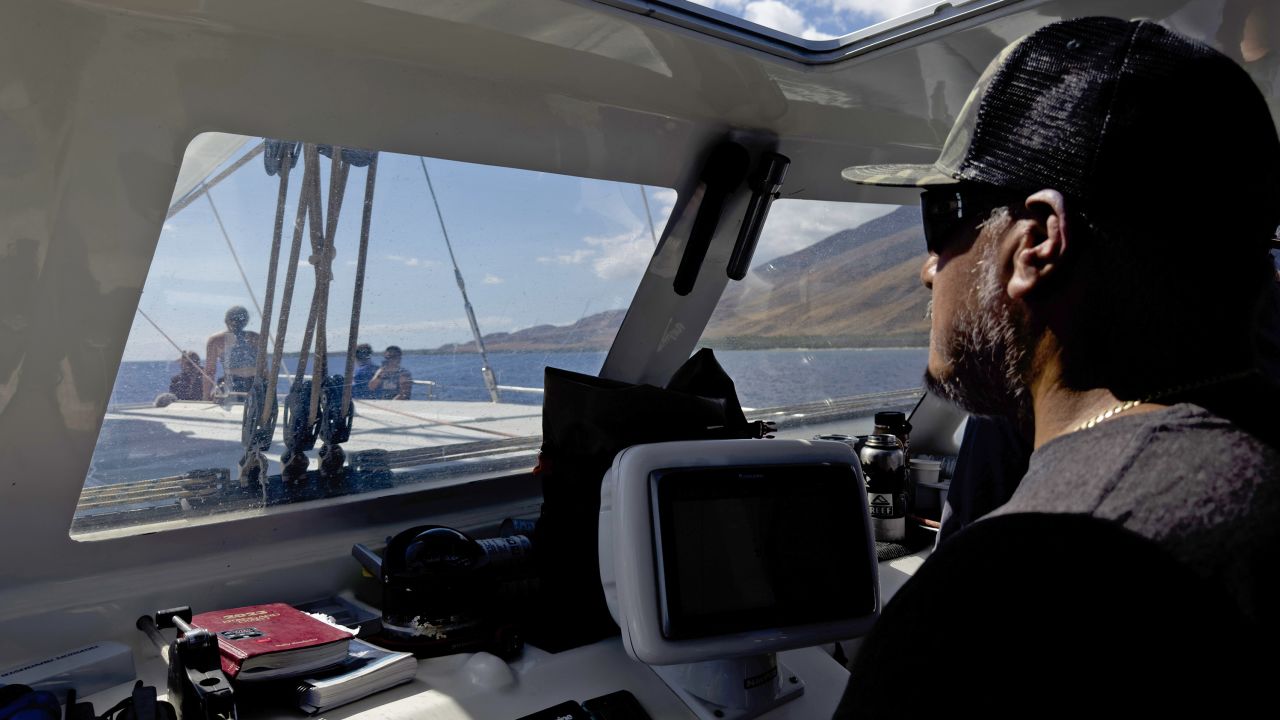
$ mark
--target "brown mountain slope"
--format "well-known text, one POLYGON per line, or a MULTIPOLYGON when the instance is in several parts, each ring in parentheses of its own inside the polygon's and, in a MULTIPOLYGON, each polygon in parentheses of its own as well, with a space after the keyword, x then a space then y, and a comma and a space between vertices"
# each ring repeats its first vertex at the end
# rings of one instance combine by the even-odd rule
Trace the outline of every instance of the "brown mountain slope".
POLYGON ((729 286, 703 338, 753 346, 803 343, 836 346, 866 346, 927 343, 928 323, 924 315, 929 295, 919 282, 918 273, 924 258, 924 245, 915 210, 904 208, 850 231, 840 232, 806 249, 755 268, 744 282, 729 286))
MULTIPOLYGON (((804 249, 756 266, 742 283, 730 283, 702 338, 707 344, 732 347, 866 347, 927 344, 929 324, 924 315, 929 295, 919 282, 919 271, 925 252, 916 208, 902 208, 850 230, 840 231, 804 249)), ((540 325, 508 333, 493 333, 483 337, 489 351, 604 350, 610 346, 626 310, 612 310, 591 315, 569 326, 540 325)), ((436 352, 474 351, 474 343, 442 345, 436 352)))
MULTIPOLYGON (((487 351, 552 351, 575 350, 604 350, 610 346, 625 315, 626 310, 610 310, 588 316, 571 325, 563 326, 540 325, 511 332, 502 332, 483 335, 483 340, 487 351)), ((475 342, 452 343, 441 346, 431 352, 475 352, 475 342)))

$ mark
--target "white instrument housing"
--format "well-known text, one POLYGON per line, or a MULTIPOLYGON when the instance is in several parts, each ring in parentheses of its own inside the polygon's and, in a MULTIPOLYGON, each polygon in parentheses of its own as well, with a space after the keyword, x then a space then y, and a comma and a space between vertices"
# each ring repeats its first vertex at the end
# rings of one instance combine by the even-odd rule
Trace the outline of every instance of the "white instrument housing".
MULTIPOLYGON (((864 635, 878 617, 880 606, 874 542, 870 525, 864 481, 858 460, 848 445, 837 441, 771 440, 723 440, 672 442, 633 446, 619 453, 602 483, 599 531, 601 578, 610 611, 620 627, 623 644, 633 659, 652 665, 668 665, 758 655, 864 635), (857 484, 850 494, 846 525, 821 529, 826 541, 814 550, 839 563, 842 558, 860 570, 859 598, 871 598, 870 611, 812 624, 750 629, 691 639, 670 639, 664 635, 664 603, 660 548, 663 542, 655 473, 696 468, 754 468, 769 466, 795 466, 799 472, 812 467, 835 467, 851 473, 857 484)), ((849 607, 859 604, 851 596, 849 607)))

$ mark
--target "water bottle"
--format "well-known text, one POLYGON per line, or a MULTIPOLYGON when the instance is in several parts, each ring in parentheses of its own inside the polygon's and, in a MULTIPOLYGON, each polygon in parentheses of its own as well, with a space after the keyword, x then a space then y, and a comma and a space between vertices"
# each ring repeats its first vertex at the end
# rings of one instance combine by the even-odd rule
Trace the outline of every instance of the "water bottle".
POLYGON ((889 434, 874 434, 868 437, 858 456, 866 479, 870 513, 875 539, 881 542, 901 542, 905 540, 907 507, 905 473, 906 469, 905 457, 898 438, 889 434))

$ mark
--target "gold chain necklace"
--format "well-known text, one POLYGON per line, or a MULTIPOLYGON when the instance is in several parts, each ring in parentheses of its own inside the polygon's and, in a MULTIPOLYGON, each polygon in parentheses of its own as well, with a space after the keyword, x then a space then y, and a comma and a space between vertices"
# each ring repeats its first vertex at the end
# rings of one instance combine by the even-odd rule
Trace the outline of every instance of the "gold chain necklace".
POLYGON ((1147 396, 1141 399, 1125 401, 1081 423, 1071 430, 1074 432, 1092 428, 1099 424, 1139 405, 1177 394, 1245 377, 1252 373, 1252 369, 1223 375, 1208 379, 1176 386, 1147 396))

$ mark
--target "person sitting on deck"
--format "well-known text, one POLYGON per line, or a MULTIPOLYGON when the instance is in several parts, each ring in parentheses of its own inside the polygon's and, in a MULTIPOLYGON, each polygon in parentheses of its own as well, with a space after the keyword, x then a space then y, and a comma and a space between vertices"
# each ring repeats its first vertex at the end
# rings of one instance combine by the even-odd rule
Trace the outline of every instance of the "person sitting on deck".
POLYGON ((212 378, 216 377, 217 367, 220 360, 223 366, 225 388, 231 392, 246 392, 251 388, 256 371, 256 360, 259 344, 259 333, 244 330, 250 318, 248 310, 241 306, 233 306, 226 313, 224 318, 227 330, 210 336, 207 344, 203 399, 212 401, 214 388, 212 378))
POLYGON ((384 363, 374 374, 367 384, 372 397, 378 399, 405 400, 411 399, 412 393, 412 374, 401 366, 402 350, 395 345, 387 347, 384 353, 384 363))
POLYGON ((200 365, 201 360, 198 354, 188 351, 184 351, 179 359, 180 372, 171 378, 169 390, 178 400, 191 401, 201 400, 203 393, 203 381, 200 365))
POLYGON ((375 397, 368 384, 380 366, 371 361, 372 347, 367 343, 361 343, 356 346, 355 355, 357 365, 352 378, 352 398, 367 399, 375 397))

